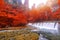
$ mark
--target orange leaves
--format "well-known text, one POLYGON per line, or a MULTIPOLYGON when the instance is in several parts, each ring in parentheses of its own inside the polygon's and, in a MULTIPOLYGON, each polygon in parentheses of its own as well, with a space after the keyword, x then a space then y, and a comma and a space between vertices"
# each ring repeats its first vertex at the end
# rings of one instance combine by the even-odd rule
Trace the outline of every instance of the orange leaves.
POLYGON ((30 18, 29 17, 30 22, 33 21, 31 22, 35 22, 46 21, 56 21, 60 20, 60 8, 59 8, 54 12, 52 12, 51 8, 47 7, 49 6, 44 6, 44 7, 37 10, 35 8, 33 11, 33 9, 29 12, 30 18))
POLYGON ((52 18, 56 20, 60 20, 60 7, 57 11, 52 14, 52 18))
MULTIPOLYGON (((24 7, 20 8, 19 6, 19 8, 15 7, 15 9, 13 5, 6 4, 4 1, 5 0, 1 0, 0 3, 0 18, 1 16, 0 23, 2 25, 4 25, 17 26, 21 25, 19 26, 24 25, 25 25, 30 22, 35 22, 46 21, 50 21, 55 20, 53 21, 58 20, 60 20, 60 7, 57 11, 53 12, 52 12, 50 7, 46 6, 45 6, 41 8, 35 9, 33 8, 32 10, 28 10, 28 13, 23 11, 26 11, 24 9, 26 8, 24 7), (2 20, 4 21, 1 21, 2 20)), ((59 1, 59 3, 60 3, 60 2, 59 1)))
POLYGON ((0 7, 0 18, 1 16, 0 22, 2 23, 0 23, 3 28, 3 25, 8 26, 18 26, 22 24, 22 25, 26 25, 27 23, 27 17, 24 15, 22 9, 20 13, 20 10, 22 8, 13 8, 13 5, 6 4, 4 1, 5 0, 1 0, 0 3, 1 4, 0 7), (1 20, 2 20, 2 21, 1 22, 1 20))
POLYGON ((50 20, 47 18, 51 16, 51 10, 48 6, 44 6, 43 8, 36 9, 32 9, 29 13, 30 19, 29 20, 33 22, 37 22, 44 21, 50 20))
POLYGON ((14 19, 13 24, 14 26, 20 24, 27 24, 27 20, 26 16, 21 13, 19 14, 18 14, 14 17, 15 21, 14 19))
POLYGON ((60 5, 60 0, 58 0, 58 4, 60 5))

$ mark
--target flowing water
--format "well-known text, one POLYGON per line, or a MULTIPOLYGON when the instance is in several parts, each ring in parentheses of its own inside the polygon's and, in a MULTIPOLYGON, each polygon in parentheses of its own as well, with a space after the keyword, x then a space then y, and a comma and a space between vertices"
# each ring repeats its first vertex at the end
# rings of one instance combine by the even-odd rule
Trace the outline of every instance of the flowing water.
MULTIPOLYGON (((49 40, 43 37, 43 36, 47 36, 49 37, 47 38, 51 38, 52 36, 52 40, 54 36, 58 37, 56 39, 60 40, 59 39, 58 35, 60 35, 59 30, 60 27, 58 26, 60 25, 59 22, 42 22, 40 23, 31 23, 27 24, 32 26, 33 27, 34 27, 38 29, 38 33, 40 33, 40 35, 39 40, 49 40), (50 36, 51 36, 51 37, 50 37, 50 36)), ((35 29, 35 31, 36 31, 36 30, 35 29)))

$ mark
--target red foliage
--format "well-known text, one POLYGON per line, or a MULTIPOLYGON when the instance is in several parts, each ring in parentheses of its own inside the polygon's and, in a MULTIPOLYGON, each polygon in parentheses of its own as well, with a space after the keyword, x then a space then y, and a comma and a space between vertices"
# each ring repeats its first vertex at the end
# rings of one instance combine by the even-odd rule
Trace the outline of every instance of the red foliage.
POLYGON ((60 5, 60 0, 58 0, 58 4, 60 5))
POLYGON ((52 18, 56 20, 56 21, 60 21, 60 7, 59 9, 55 11, 52 15, 52 18))
POLYGON ((3 1, 5 0, 0 0, 0 26, 3 26, 4 24, 4 28, 6 26, 20 26, 18 25, 22 26, 27 24, 27 19, 25 15, 24 16, 23 11, 19 10, 21 11, 20 13, 18 8, 14 9, 13 10, 12 5, 7 4, 3 1))
POLYGON ((45 6, 41 8, 39 8, 36 10, 37 9, 32 9, 29 13, 30 18, 29 19, 30 21, 35 22, 46 21, 51 20, 52 13, 50 7, 46 6, 45 6))
MULTIPOLYGON (((17 26, 21 25, 19 26, 25 25, 29 22, 27 21, 31 22, 35 22, 46 21, 50 21, 55 20, 53 21, 58 20, 60 20, 60 8, 55 12, 51 12, 51 11, 50 7, 46 6, 45 6, 42 8, 38 8, 38 10, 34 9, 30 10, 28 14, 22 13, 25 12, 20 9, 22 8, 15 8, 14 10, 13 6, 8 4, 3 1, 5 0, 0 0, 0 25, 4 27, 7 26, 17 26)), ((58 4, 60 4, 60 0, 58 0, 58 4)), ((22 9, 24 9, 23 7, 22 9)))

